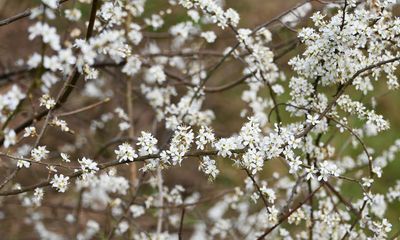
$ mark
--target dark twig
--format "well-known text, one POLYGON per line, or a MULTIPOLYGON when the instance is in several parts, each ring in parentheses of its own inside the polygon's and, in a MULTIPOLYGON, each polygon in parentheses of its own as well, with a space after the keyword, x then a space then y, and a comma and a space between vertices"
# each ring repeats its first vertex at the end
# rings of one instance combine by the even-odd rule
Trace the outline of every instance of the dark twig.
POLYGON ((269 208, 268 210, 269 205, 268 202, 265 197, 261 190, 261 189, 257 182, 251 173, 246 169, 244 169, 249 177, 252 181, 254 186, 262 199, 263 202, 265 206, 268 213, 270 213, 269 208))
MULTIPOLYGON (((59 108, 66 102, 73 90, 77 82, 81 75, 77 69, 75 67, 70 76, 66 81, 57 98, 56 104, 52 110, 45 110, 37 114, 33 117, 27 120, 13 130, 17 133, 23 131, 27 127, 31 125, 35 121, 41 120, 44 116, 49 116, 51 112, 59 108)), ((97 10, 98 0, 93 0, 91 9, 91 13, 88 27, 86 35, 86 39, 88 39, 92 36, 94 24, 95 19, 97 10)), ((43 126, 42 130, 43 134, 46 127, 47 126, 43 126)), ((4 141, 4 137, 0 141, 1 145, 4 141)))
POLYGON ((273 226, 272 227, 267 229, 261 236, 257 238, 258 240, 265 239, 266 236, 271 232, 285 221, 295 212, 306 203, 310 200, 309 199, 313 197, 322 186, 322 184, 317 188, 302 201, 294 208, 290 211, 285 214, 279 218, 278 223, 273 226))
POLYGON ((183 225, 185 213, 185 207, 182 208, 180 223, 178 236, 179 238, 179 240, 180 240, 184 239, 182 237, 183 225))
MULTIPOLYGON (((321 114, 319 114, 318 120, 322 120, 335 105, 336 107, 337 101, 342 95, 347 87, 351 85, 355 79, 363 73, 386 64, 395 62, 400 60, 400 57, 396 57, 371 65, 366 67, 359 70, 348 80, 346 82, 338 91, 333 100, 332 100, 321 114)), ((315 126, 316 125, 309 124, 302 132, 296 135, 296 138, 300 138, 306 136, 315 126)))
POLYGON ((340 27, 341 31, 343 31, 345 24, 346 8, 348 7, 348 3, 347 0, 345 0, 343 11, 342 19, 342 23, 340 27))
MULTIPOLYGON (((7 25, 14 22, 24 18, 29 17, 32 13, 32 9, 28 9, 23 12, 17 14, 11 17, 4 19, 0 21, 0 27, 6 25, 7 25)), ((62 4, 70 0, 60 0, 59 3, 60 4, 62 4)))

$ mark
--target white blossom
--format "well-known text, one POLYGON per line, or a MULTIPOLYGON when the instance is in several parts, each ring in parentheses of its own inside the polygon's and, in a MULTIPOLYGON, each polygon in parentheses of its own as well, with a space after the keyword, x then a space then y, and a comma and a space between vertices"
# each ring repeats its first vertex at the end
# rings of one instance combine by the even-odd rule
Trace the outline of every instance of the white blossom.
POLYGON ((91 159, 89 159, 84 157, 80 160, 78 160, 78 161, 81 166, 81 170, 86 173, 94 173, 98 171, 99 169, 98 164, 91 159))
POLYGON ((40 99, 40 106, 44 106, 48 109, 52 109, 56 104, 56 101, 48 95, 43 95, 40 99))
POLYGON ((38 162, 42 160, 47 158, 49 152, 46 148, 46 146, 38 146, 38 147, 31 150, 31 156, 34 161, 38 162))
POLYGON ((131 161, 135 161, 133 160, 138 157, 138 156, 132 146, 131 147, 128 143, 124 143, 118 146, 118 150, 115 150, 115 154, 117 154, 117 158, 119 162, 131 161))
POLYGON ((141 135, 138 139, 137 145, 140 146, 139 151, 139 155, 144 156, 142 155, 154 154, 158 152, 157 146, 158 140, 151 135, 151 133, 148 133, 143 131, 142 130, 141 135))
POLYGON ((61 174, 55 174, 52 179, 50 183, 51 185, 52 183, 52 187, 57 189, 58 192, 65 192, 67 190, 69 182, 68 183, 69 178, 61 174))
POLYGON ((9 129, 7 128, 5 129, 4 130, 4 140, 3 144, 4 148, 7 148, 11 146, 16 144, 17 140, 17 137, 15 131, 13 129, 9 129))

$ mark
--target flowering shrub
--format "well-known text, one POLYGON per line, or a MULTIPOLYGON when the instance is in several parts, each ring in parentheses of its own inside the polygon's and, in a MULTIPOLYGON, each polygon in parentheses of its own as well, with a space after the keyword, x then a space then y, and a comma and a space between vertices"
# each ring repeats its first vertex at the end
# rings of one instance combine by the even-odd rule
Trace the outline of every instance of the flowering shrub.
MULTIPOLYGON (((368 145, 368 140, 390 130, 389 112, 378 112, 376 94, 382 87, 393 92, 399 88, 397 77, 400 58, 400 19, 393 14, 394 0, 357 1, 353 0, 336 1, 308 0, 255 27, 243 27, 239 12, 218 0, 168 0, 151 7, 152 0, 103 1, 97 0, 42 0, 41 5, 0 22, 1 27, 29 17, 28 37, 34 48, 29 56, 19 60, 1 74, 2 88, 0 99, 1 145, 1 164, 0 201, 2 221, 14 218, 31 228, 30 232, 42 239, 385 239, 398 237, 398 216, 389 210, 400 198, 400 180, 378 188, 375 183, 385 175, 385 168, 395 159, 400 147, 400 139, 382 153, 368 145), (192 179, 199 171, 208 182, 207 188, 187 185, 186 180, 171 182, 166 178, 174 169, 192 179), (278 44, 276 38, 283 32, 291 38, 278 44), (231 130, 228 121, 241 122, 241 127, 231 130), (278 61, 291 52, 287 67, 278 61), (226 108, 213 107, 214 100, 223 101, 226 108), (239 70, 241 75, 232 80, 229 73, 239 70), (234 103, 235 116, 227 112, 234 103), (235 178, 228 184, 220 184, 227 178, 235 178), (226 123, 218 129, 214 126, 221 121, 226 123), (236 94, 227 96, 226 92, 235 90, 236 94), (82 12, 90 6, 90 14, 82 12)), ((3 236, 12 237, 12 233, 2 232, 3 236)))

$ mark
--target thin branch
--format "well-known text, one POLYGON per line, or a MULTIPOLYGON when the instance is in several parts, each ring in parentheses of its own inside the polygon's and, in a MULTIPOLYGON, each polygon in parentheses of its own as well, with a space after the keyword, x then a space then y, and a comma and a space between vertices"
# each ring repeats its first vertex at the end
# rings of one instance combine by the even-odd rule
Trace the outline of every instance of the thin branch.
POLYGON ((350 228, 341 239, 342 240, 346 239, 349 235, 350 233, 354 228, 360 219, 362 215, 362 213, 365 208, 367 204, 367 201, 369 200, 364 200, 364 201, 361 208, 360 209, 359 214, 354 221, 350 228))
POLYGON ((8 158, 9 159, 18 161, 19 160, 25 161, 30 163, 33 164, 42 165, 49 168, 52 167, 59 167, 65 169, 70 170, 72 169, 68 167, 63 165, 57 164, 52 164, 41 162, 36 161, 29 159, 26 158, 13 156, 5 153, 0 152, 0 156, 3 156, 8 158))
MULTIPOLYGON (((366 154, 369 161, 369 164, 370 178, 373 178, 374 175, 372 167, 372 157, 370 154, 366 145, 362 140, 360 136, 354 132, 351 128, 342 123, 334 118, 327 115, 323 116, 329 120, 331 120, 337 124, 344 128, 353 136, 354 136, 361 145, 365 154, 366 154)), ((280 103, 275 106, 278 107, 282 105, 287 106, 288 106, 302 110, 308 111, 310 112, 314 112, 318 114, 322 114, 320 112, 315 110, 303 107, 296 106, 292 104, 284 103, 280 103)), ((272 108, 271 110, 268 118, 268 120, 273 110, 272 108)), ((322 135, 317 135, 320 136, 322 135)))
MULTIPOLYGON (((150 208, 155 208, 155 209, 159 208, 172 209, 177 208, 179 209, 184 208, 188 208, 202 204, 213 200, 218 199, 224 196, 229 193, 234 192, 234 190, 225 190, 218 194, 208 197, 206 197, 195 202, 184 203, 176 205, 173 205, 165 204, 161 206, 150 206, 150 208)), ((134 203, 140 205, 145 206, 145 203, 134 203)))
POLYGON ((9 182, 15 177, 18 172, 19 172, 20 168, 15 168, 17 169, 14 169, 12 173, 6 177, 0 185, 0 190, 5 186, 6 186, 8 182, 9 182))
POLYGON ((255 186, 258 193, 262 199, 263 202, 265 206, 267 212, 270 213, 268 201, 267 201, 258 184, 255 179, 250 172, 246 169, 244 169, 249 177, 252 181, 254 186, 255 186))
POLYGON ((183 225, 185 213, 185 207, 182 208, 180 223, 178 236, 179 238, 179 240, 180 240, 184 239, 182 237, 183 225))
MULTIPOLYGON (((53 109, 49 110, 47 109, 37 114, 33 117, 27 120, 13 130, 17 133, 23 131, 27 127, 31 125, 35 121, 37 121, 45 117, 49 119, 51 112, 59 108, 66 102, 73 90, 81 74, 79 72, 76 67, 75 67, 70 76, 66 81, 59 94, 57 98, 56 104, 53 109)), ((88 27, 86 35, 86 39, 88 39, 92 36, 94 24, 95 21, 98 2, 98 0, 93 0, 92 5, 90 18, 88 27)), ((39 136, 43 136, 45 130, 47 125, 44 125, 39 136)), ((0 141, 0 144, 3 144, 4 140, 4 136, 0 141)), ((38 137, 39 141, 38 142, 41 140, 38 137)))
POLYGON ((286 202, 287 203, 283 209, 282 211, 285 212, 289 210, 289 207, 292 202, 293 202, 294 198, 297 193, 297 188, 301 185, 304 180, 305 175, 301 176, 296 180, 296 182, 292 188, 291 193, 291 194, 286 202))
POLYGON ((145 177, 145 173, 143 173, 138 180, 138 186, 133 194, 131 201, 129 201, 129 202, 126 209, 124 213, 117 221, 112 228, 107 237, 108 240, 111 240, 113 237, 116 230, 118 226, 121 221, 129 216, 130 212, 130 207, 135 201, 138 195, 139 190, 141 185, 140 183, 143 179, 145 177))
POLYGON ((290 211, 285 214, 279 218, 278 223, 273 226, 272 227, 267 229, 261 236, 256 239, 258 240, 265 239, 266 236, 281 224, 287 219, 295 212, 306 203, 310 200, 309 199, 313 197, 318 191, 322 186, 322 184, 317 188, 310 194, 294 208, 290 211))
POLYGON ((342 21, 340 28, 342 32, 343 30, 345 25, 346 9, 348 5, 348 4, 347 0, 345 0, 343 11, 342 20, 342 21))
POLYGON ((58 117, 63 117, 72 115, 86 111, 91 109, 108 102, 110 101, 110 98, 107 98, 103 100, 92 104, 85 107, 81 108, 71 111, 58 114, 55 115, 58 117))
MULTIPOLYGON (((400 60, 400 57, 396 57, 368 66, 357 71, 339 90, 332 101, 330 102, 323 112, 319 115, 318 120, 322 120, 331 109, 337 104, 337 100, 341 97, 347 87, 351 85, 355 79, 363 73, 386 64, 395 62, 400 60)), ((306 136, 315 126, 316 125, 308 124, 308 126, 300 133, 296 135, 296 138, 300 138, 306 136)))
MULTIPOLYGON (((11 17, 1 20, 0 21, 0 27, 6 25, 7 25, 14 22, 30 16, 32 13, 32 9, 28 9, 23 12, 17 14, 11 17)), ((60 4, 62 4, 70 0, 60 0, 59 3, 60 4)))
MULTIPOLYGON (((158 200, 161 206, 164 205, 164 195, 163 182, 163 178, 161 170, 161 167, 158 167, 157 170, 157 186, 159 194, 158 195, 158 200)), ((161 234, 163 222, 164 213, 164 209, 162 207, 158 212, 157 220, 157 224, 156 231, 157 235, 155 236, 159 236, 161 234)))
POLYGON ((359 216, 359 212, 353 207, 353 205, 344 198, 329 182, 324 182, 324 187, 328 188, 340 201, 341 202, 349 208, 352 213, 356 216, 359 216))
POLYGON ((217 93, 225 91, 230 89, 243 83, 249 78, 254 75, 252 74, 254 73, 249 73, 240 78, 235 81, 231 82, 221 86, 215 87, 209 87, 205 88, 204 92, 209 93, 217 93))
POLYGON ((76 222, 75 236, 77 236, 80 230, 80 224, 79 226, 81 212, 83 207, 82 201, 83 199, 83 194, 85 190, 83 187, 79 192, 78 202, 77 203, 75 215, 75 224, 76 222))

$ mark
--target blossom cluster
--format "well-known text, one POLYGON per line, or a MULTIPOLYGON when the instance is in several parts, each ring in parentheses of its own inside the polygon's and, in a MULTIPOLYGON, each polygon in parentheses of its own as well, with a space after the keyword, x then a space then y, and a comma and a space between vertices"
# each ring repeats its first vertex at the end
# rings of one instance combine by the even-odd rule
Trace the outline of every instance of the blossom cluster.
MULTIPOLYGON (((80 0, 70 4, 66 1, 42 0, 39 7, 0 23, 14 24, 27 14, 31 22, 26 31, 33 50, 15 63, 15 69, 1 73, 0 114, 1 132, 0 169, 5 176, 0 183, 0 221, 17 218, 41 239, 244 239, 395 239, 399 232, 398 215, 392 213, 400 200, 400 181, 395 172, 400 146, 400 139, 388 146, 381 138, 399 135, 395 114, 386 110, 388 92, 397 94, 400 57, 400 18, 393 13, 394 0, 346 1, 338 2, 314 1, 321 6, 316 11, 310 1, 306 1, 257 26, 244 26, 249 14, 232 8, 236 4, 221 0, 170 0, 155 5, 147 0, 117 1, 80 0)), ((13 232, 5 238, 19 238, 13 232)))

